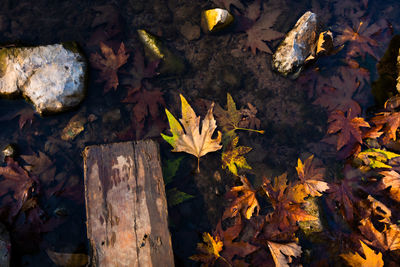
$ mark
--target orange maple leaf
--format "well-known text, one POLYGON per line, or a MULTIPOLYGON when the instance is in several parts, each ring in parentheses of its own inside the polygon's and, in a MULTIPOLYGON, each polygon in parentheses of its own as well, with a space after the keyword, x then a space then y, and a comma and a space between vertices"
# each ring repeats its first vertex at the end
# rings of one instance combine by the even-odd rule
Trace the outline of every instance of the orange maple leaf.
POLYGON ((230 191, 226 194, 227 198, 233 199, 233 200, 229 207, 225 211, 223 215, 223 219, 236 216, 240 211, 246 219, 250 219, 254 212, 257 207, 256 213, 258 214, 259 208, 260 210, 259 204, 256 197, 256 193, 257 191, 253 189, 249 181, 244 176, 240 176, 241 181, 243 185, 239 186, 232 187, 230 191))
POLYGON ((369 218, 361 220, 361 225, 359 228, 362 234, 366 237, 368 241, 365 241, 369 244, 377 248, 381 251, 384 252, 388 250, 392 250, 391 251, 400 249, 400 228, 394 224, 390 224, 388 229, 386 223, 383 231, 381 232, 376 229, 369 218))
POLYGON ((105 81, 104 89, 104 93, 106 93, 113 88, 115 91, 119 84, 117 72, 120 67, 126 63, 128 58, 129 58, 129 54, 126 53, 124 44, 122 42, 117 53, 115 54, 112 48, 108 46, 101 42, 100 43, 100 47, 103 57, 97 53, 91 55, 90 60, 93 67, 100 70, 100 75, 97 81, 101 82, 105 81))
POLYGON ((374 117, 370 120, 377 126, 383 126, 382 133, 383 131, 383 137, 382 139, 385 144, 391 140, 397 141, 396 140, 396 134, 397 130, 400 126, 400 112, 383 112, 379 113, 374 117))
POLYGON ((338 151, 343 147, 348 144, 349 144, 351 136, 355 138, 358 143, 362 144, 362 136, 361 127, 370 127, 369 123, 364 120, 363 118, 354 116, 351 109, 345 114, 343 111, 337 110, 331 113, 328 119, 328 123, 330 123, 327 133, 332 134, 338 133, 337 148, 338 151))
POLYGON ((324 168, 317 168, 313 162, 314 155, 312 155, 305 160, 304 165, 299 158, 298 160, 298 164, 296 168, 297 173, 299 178, 301 182, 304 186, 305 193, 314 196, 322 196, 321 192, 325 191, 330 188, 327 183, 323 181, 323 177, 325 170, 324 168))
POLYGON ((400 202, 400 174, 393 170, 389 170, 391 171, 383 171, 379 173, 384 176, 383 177, 380 185, 380 189, 384 189, 390 187, 390 197, 395 200, 399 202, 400 202))
POLYGON ((217 235, 214 239, 210 234, 206 232, 204 233, 203 234, 203 242, 205 243, 198 243, 197 246, 197 250, 202 254, 198 254, 190 256, 189 259, 191 259, 195 261, 199 261, 204 263, 203 266, 209 266, 213 264, 217 259, 221 257, 219 253, 222 250, 223 246, 223 242, 221 241, 217 235))

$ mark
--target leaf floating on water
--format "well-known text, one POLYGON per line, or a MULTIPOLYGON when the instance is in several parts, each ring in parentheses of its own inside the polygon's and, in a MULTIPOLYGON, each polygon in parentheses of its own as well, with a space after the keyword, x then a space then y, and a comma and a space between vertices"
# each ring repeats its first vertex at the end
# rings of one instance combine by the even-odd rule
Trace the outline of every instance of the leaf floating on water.
POLYGON ((202 122, 201 133, 199 128, 200 117, 196 115, 194 111, 183 96, 180 94, 181 102, 182 117, 180 120, 181 124, 175 118, 167 109, 165 109, 168 119, 172 136, 161 134, 164 140, 168 142, 173 148, 172 152, 185 152, 193 155, 197 157, 197 172, 200 172, 199 165, 199 159, 206 154, 221 149, 222 145, 220 145, 221 139, 221 134, 218 130, 218 137, 212 140, 212 136, 217 126, 212 112, 214 104, 212 104, 205 117, 202 122))
POLYGON ((327 183, 323 181, 323 177, 325 170, 324 168, 318 168, 312 163, 314 156, 312 155, 304 161, 304 165, 299 158, 298 160, 298 164, 296 168, 297 173, 299 178, 301 182, 304 186, 305 193, 314 196, 321 196, 321 193, 330 188, 327 183))
POLYGON ((190 256, 189 259, 202 262, 207 266, 211 266, 217 259, 221 257, 219 253, 220 252, 222 251, 223 246, 223 242, 221 241, 217 235, 215 239, 208 233, 204 232, 206 233, 203 233, 203 242, 205 243, 198 243, 197 246, 197 250, 202 254, 198 254, 190 256))
POLYGON ((345 259, 348 264, 353 267, 364 267, 362 266, 369 267, 383 267, 384 263, 382 257, 382 253, 378 252, 376 255, 375 251, 368 247, 364 242, 360 241, 365 258, 361 256, 358 252, 354 253, 350 252, 346 254, 341 254, 340 256, 344 259, 345 259))
POLYGON ((270 250, 272 256, 276 265, 276 267, 289 267, 289 263, 293 262, 292 261, 292 257, 298 257, 300 256, 302 251, 300 246, 298 244, 294 243, 281 244, 275 242, 267 241, 268 246, 270 250))
POLYGON ((231 172, 236 175, 238 175, 237 170, 237 168, 244 168, 251 169, 251 166, 249 166, 244 156, 244 154, 246 154, 251 151, 252 147, 241 146, 237 146, 237 145, 239 138, 238 136, 233 139, 229 145, 229 146, 222 154, 222 168, 228 168, 230 172, 231 172))

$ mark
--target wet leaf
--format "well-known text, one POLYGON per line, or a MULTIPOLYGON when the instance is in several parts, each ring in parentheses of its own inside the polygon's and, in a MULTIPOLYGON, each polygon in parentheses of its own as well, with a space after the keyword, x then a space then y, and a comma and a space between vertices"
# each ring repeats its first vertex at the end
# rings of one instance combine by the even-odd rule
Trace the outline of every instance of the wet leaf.
POLYGON ((93 67, 100 70, 100 75, 97 81, 101 82, 105 82, 104 89, 104 93, 106 93, 112 89, 116 90, 119 84, 117 72, 120 67, 126 63, 128 58, 129 58, 129 54, 126 53, 124 44, 122 42, 117 53, 114 53, 111 47, 109 47, 100 41, 100 47, 102 55, 96 53, 90 55, 90 61, 93 67))
POLYGON ((251 151, 252 147, 238 146, 237 145, 239 138, 237 135, 231 142, 228 147, 222 154, 222 168, 228 168, 233 174, 238 175, 237 170, 237 168, 244 168, 251 169, 251 168, 248 164, 244 156, 244 154, 246 154, 251 151))
POLYGON ((369 128, 370 127, 369 123, 362 118, 361 117, 357 117, 353 114, 351 108, 346 114, 342 111, 338 110, 331 113, 328 120, 329 125, 327 133, 332 134, 338 133, 337 148, 338 151, 346 145, 349 144, 351 136, 355 138, 358 143, 362 144, 362 136, 361 127, 365 127, 369 128))
MULTIPOLYGON (((249 103, 247 103, 248 108, 242 108, 240 111, 243 117, 240 121, 238 125, 240 127, 252 129, 260 129, 261 121, 256 117, 257 111, 256 107, 249 103)), ((260 131, 260 133, 263 133, 265 131, 260 131)))
POLYGON ((71 118, 66 126, 63 130, 61 134, 61 139, 65 141, 69 141, 75 139, 75 137, 79 135, 83 130, 84 132, 84 127, 87 121, 86 117, 82 113, 78 113, 71 118))
POLYGON ((382 133, 383 131, 383 137, 382 139, 385 144, 391 140, 397 141, 396 140, 396 134, 397 130, 400 126, 400 112, 381 112, 371 119, 371 122, 378 126, 383 126, 382 133))
POLYGON ((369 218, 365 219, 361 220, 361 225, 359 228, 361 232, 369 241, 365 241, 370 245, 377 248, 381 251, 384 252, 388 250, 392 250, 391 251, 400 249, 400 228, 394 224, 390 224, 388 229, 386 225, 382 232, 378 231, 371 222, 369 218))
POLYGON ((270 250, 272 256, 276 265, 276 267, 289 267, 289 263, 293 262, 292 261, 292 257, 298 257, 300 256, 302 252, 301 248, 298 244, 294 243, 290 243, 284 244, 276 243, 271 241, 267 241, 268 246, 270 250))
POLYGON ((204 262, 203 266, 209 266, 213 264, 217 259, 221 257, 219 253, 222 250, 223 246, 223 242, 221 241, 217 235, 214 239, 209 233, 203 233, 203 242, 205 243, 198 243, 197 246, 197 250, 202 254, 197 254, 189 257, 189 259, 196 261, 204 262))
POLYGON ((256 193, 257 191, 253 189, 250 183, 246 177, 240 176, 241 181, 243 185, 232 187, 231 190, 227 193, 226 197, 233 200, 229 207, 225 211, 222 218, 224 219, 236 216, 240 213, 246 218, 250 219, 257 207, 256 214, 258 214, 260 207, 256 197, 256 193))
POLYGON ((57 266, 66 267, 76 267, 85 266, 88 262, 88 255, 84 254, 70 253, 65 253, 55 252, 50 250, 46 250, 47 253, 49 257, 57 266))
POLYGON ((384 176, 383 177, 381 181, 380 188, 383 189, 390 187, 390 197, 395 200, 399 202, 400 202, 400 174, 393 170, 389 170, 391 171, 383 171, 379 173, 384 176))
POLYGON ((194 198, 194 196, 181 191, 180 191, 175 187, 176 188, 169 189, 166 193, 168 201, 168 206, 170 206, 170 207, 178 205, 183 202, 190 199, 194 198))
POLYGON ((324 168, 317 168, 313 162, 314 155, 312 155, 304 161, 304 165, 299 158, 298 160, 298 164, 296 168, 297 173, 299 178, 301 182, 304 186, 305 192, 306 194, 310 194, 312 196, 322 196, 321 192, 325 191, 330 188, 327 183, 323 181, 323 177, 325 170, 324 168))
POLYGON ((222 146, 220 145, 221 139, 221 134, 218 130, 218 137, 212 140, 212 136, 217 126, 213 114, 213 103, 211 106, 202 122, 201 133, 199 128, 200 118, 195 113, 184 97, 180 94, 181 101, 182 119, 180 119, 181 125, 169 111, 165 109, 168 119, 172 136, 161 134, 164 140, 168 142, 173 148, 172 152, 185 152, 196 156, 198 160, 197 168, 197 172, 200 172, 199 165, 199 159, 207 153, 219 150, 222 146))
POLYGON ((169 184, 175 176, 184 157, 179 157, 173 160, 165 160, 167 161, 163 164, 163 168, 162 170, 163 172, 163 176, 165 185, 169 184))
POLYGON ((392 152, 380 149, 371 148, 363 151, 358 154, 357 158, 361 159, 364 164, 372 168, 393 168, 389 165, 385 163, 389 160, 393 158, 400 157, 400 155, 392 152))
POLYGON ((379 252, 377 255, 374 250, 370 249, 366 244, 361 241, 360 241, 365 258, 361 256, 357 252, 355 253, 350 252, 346 254, 341 254, 340 256, 344 259, 345 259, 348 264, 353 267, 362 267, 366 266, 371 267, 383 267, 384 263, 382 259, 382 254, 379 252))
POLYGON ((33 120, 36 113, 35 110, 30 107, 26 107, 28 108, 24 108, 12 114, 7 114, 1 117, 0 116, 0 121, 12 120, 13 119, 19 116, 19 129, 22 130, 22 129, 27 123, 30 125, 31 125, 33 120))

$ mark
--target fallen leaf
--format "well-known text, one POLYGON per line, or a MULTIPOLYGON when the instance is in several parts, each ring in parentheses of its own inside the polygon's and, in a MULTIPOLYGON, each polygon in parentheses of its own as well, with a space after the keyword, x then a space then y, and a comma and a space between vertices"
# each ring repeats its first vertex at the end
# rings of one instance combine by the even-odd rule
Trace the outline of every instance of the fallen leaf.
POLYGON ((361 127, 365 127, 369 128, 370 127, 369 123, 364 120, 363 118, 359 117, 355 117, 350 108, 346 115, 343 111, 337 110, 331 113, 328 119, 329 126, 327 133, 332 134, 338 133, 337 148, 338 151, 347 144, 349 143, 351 135, 353 136, 358 143, 362 144, 362 136, 361 127))
POLYGON ((84 254, 76 253, 65 253, 55 252, 50 250, 46 250, 46 252, 49 257, 57 266, 66 267, 76 267, 85 266, 88 262, 88 255, 84 254))
POLYGON ((383 134, 383 138, 382 139, 385 144, 391 140, 397 141, 396 140, 396 134, 397 130, 400 126, 400 112, 383 112, 379 113, 374 117, 371 120, 375 125, 380 126, 382 125, 384 127, 382 130, 383 134))
POLYGON ((233 174, 238 175, 237 170, 237 168, 244 168, 251 169, 251 166, 249 166, 244 156, 242 155, 246 154, 251 151, 252 147, 241 146, 237 146, 237 145, 239 138, 237 135, 231 142, 228 147, 222 154, 222 168, 226 168, 227 167, 233 174))
MULTIPOLYGON (((272 54, 270 47, 265 42, 278 39, 284 36, 282 33, 272 29, 273 25, 275 24, 276 20, 281 13, 281 10, 277 9, 273 10, 269 10, 266 8, 264 8, 264 12, 258 18, 250 28, 246 30, 247 36, 247 40, 245 46, 246 48, 250 48, 253 54, 255 55, 257 50, 272 54)), ((254 3, 259 5, 259 1, 254 1, 254 3)))
POLYGON ((213 264, 217 259, 221 257, 219 253, 222 250, 223 246, 223 242, 221 241, 217 235, 215 239, 208 233, 204 232, 206 233, 203 233, 203 242, 205 243, 198 243, 197 246, 197 250, 202 254, 198 254, 190 256, 189 259, 196 261, 199 261, 204 263, 203 267, 204 266, 209 266, 213 264))
POLYGON ((381 202, 376 199, 370 195, 369 195, 367 199, 367 200, 370 204, 370 208, 372 211, 373 215, 375 215, 380 217, 383 219, 379 219, 380 222, 385 223, 390 223, 391 218, 392 214, 391 210, 385 205, 381 202))
POLYGON ((174 187, 174 188, 167 190, 166 194, 167 196, 167 202, 169 207, 175 206, 178 205, 187 200, 194 198, 194 196, 181 191, 174 187))
POLYGON ((322 196, 321 192, 325 191, 330 188, 327 183, 323 181, 323 177, 325 170, 324 168, 317 168, 313 162, 314 155, 312 155, 305 160, 304 165, 299 158, 298 160, 298 164, 296 168, 297 173, 299 178, 301 182, 304 186, 305 192, 306 194, 310 194, 312 196, 322 196))
POLYGON ((253 189, 248 179, 244 176, 240 176, 241 181, 243 185, 232 187, 231 190, 226 194, 226 198, 234 200, 225 211, 222 218, 223 219, 234 217, 240 212, 245 218, 250 219, 252 216, 256 208, 257 208, 256 212, 257 216, 260 208, 260 207, 256 197, 256 193, 257 191, 253 189))
POLYGON ((173 148, 172 152, 185 152, 193 155, 197 157, 197 172, 200 172, 199 165, 199 159, 207 153, 216 151, 222 148, 220 144, 222 135, 218 130, 218 137, 212 140, 212 136, 217 126, 213 114, 213 110, 214 104, 212 104, 205 117, 202 122, 201 133, 199 126, 200 116, 197 116, 184 97, 180 94, 181 101, 182 119, 180 119, 181 125, 169 111, 165 109, 169 123, 172 136, 161 134, 164 140, 168 142, 173 148))
POLYGON ((119 84, 117 72, 120 67, 126 63, 128 58, 129 58, 129 54, 126 53, 124 44, 122 42, 117 53, 115 54, 112 49, 106 45, 102 42, 100 42, 100 48, 103 56, 96 53, 90 55, 90 61, 93 67, 100 70, 100 75, 97 81, 101 82, 105 81, 104 89, 104 93, 106 93, 113 88, 115 91, 119 84))
POLYGON ((16 112, 11 114, 7 114, 1 117, 0 116, 0 121, 12 120, 13 119, 19 116, 19 129, 22 130, 22 129, 26 124, 27 122, 30 126, 31 125, 34 118, 35 113, 36 114, 35 110, 30 107, 26 107, 28 108, 24 108, 16 112))
POLYGON ((55 180, 54 179, 56 170, 56 168, 54 164, 46 154, 40 151, 39 150, 38 154, 28 155, 21 155, 21 158, 25 160, 29 165, 24 167, 31 173, 39 177, 41 182, 48 184, 55 180))
POLYGON ((359 153, 357 156, 363 163, 371 168, 391 168, 393 167, 387 164, 388 160, 389 160, 393 158, 400 157, 400 155, 392 152, 380 149, 370 148, 372 149, 367 149, 359 153))
POLYGON ((390 197, 395 200, 399 202, 400 202, 400 174, 393 170, 389 170, 391 171, 385 171, 379 172, 383 177, 380 183, 379 189, 384 189, 390 187, 390 197))
POLYGON ((276 265, 274 266, 279 267, 289 267, 289 263, 293 262, 292 261, 292 257, 298 257, 300 256, 302 252, 301 248, 298 244, 294 243, 292 243, 282 244, 269 241, 267 241, 268 246, 270 250, 272 256, 276 265))
POLYGON ((394 224, 390 224, 388 229, 386 224, 384 230, 381 232, 376 229, 369 218, 361 219, 361 224, 359 228, 361 232, 369 241, 365 241, 370 245, 377 248, 381 251, 384 252, 388 250, 392 250, 391 251, 400 249, 400 228, 394 224))
MULTIPOLYGON (((248 108, 242 108, 240 111, 243 117, 240 121, 238 125, 239 127, 253 129, 259 129, 261 124, 261 120, 256 117, 257 111, 256 107, 249 103, 247 103, 248 108)), ((261 131, 262 134, 265 131, 261 131)))
POLYGON ((350 252, 346 254, 340 254, 341 257, 346 260, 346 261, 350 266, 355 267, 383 267, 384 263, 382 259, 382 254, 379 252, 377 255, 374 250, 370 249, 366 244, 361 241, 360 241, 365 258, 364 259, 361 255, 356 252, 355 254, 351 252, 350 252))

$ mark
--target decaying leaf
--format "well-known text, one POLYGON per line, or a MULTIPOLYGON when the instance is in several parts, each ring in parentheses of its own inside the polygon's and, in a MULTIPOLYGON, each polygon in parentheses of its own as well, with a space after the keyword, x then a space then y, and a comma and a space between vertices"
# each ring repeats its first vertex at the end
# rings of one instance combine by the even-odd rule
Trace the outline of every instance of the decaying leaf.
POLYGON ((367 199, 367 200, 370 204, 370 207, 373 215, 381 217, 382 219, 378 220, 383 223, 390 223, 392 214, 391 210, 384 204, 376 199, 370 195, 369 195, 367 199))
POLYGON ((85 266, 88 262, 88 255, 84 254, 76 253, 63 253, 46 250, 47 253, 49 257, 57 266, 66 267, 78 267, 85 266))
POLYGON ((204 232, 206 233, 203 233, 203 242, 205 243, 198 243, 197 246, 197 250, 202 254, 198 254, 190 256, 189 259, 191 259, 195 261, 199 261, 205 263, 201 266, 209 266, 213 264, 217 259, 221 257, 219 253, 220 253, 223 247, 223 242, 221 241, 217 235, 215 239, 208 233, 204 232))
POLYGON ((5 114, 5 115, 0 117, 0 121, 12 120, 13 119, 19 116, 19 129, 22 130, 22 129, 26 124, 27 122, 30 126, 32 124, 33 120, 34 117, 36 113, 34 109, 32 107, 28 107, 17 111, 17 112, 10 114, 5 114))
POLYGON ((250 219, 257 207, 256 214, 258 214, 260 208, 256 196, 257 191, 253 189, 250 183, 246 177, 240 176, 242 184, 241 186, 236 186, 231 188, 231 190, 227 193, 226 197, 233 200, 229 207, 225 211, 222 218, 224 219, 236 216, 239 212, 242 213, 245 218, 250 219))
MULTIPOLYGON (((252 129, 259 129, 261 124, 261 120, 256 117, 257 111, 258 113, 257 108, 250 103, 247 103, 248 108, 242 108, 240 111, 243 117, 240 121, 238 125, 240 127, 252 129)), ((260 133, 264 133, 264 131, 260 131, 260 133)))
POLYGON ((363 118, 359 117, 355 117, 351 109, 346 114, 342 111, 339 110, 335 111, 329 116, 328 123, 330 123, 328 129, 328 134, 333 134, 338 133, 337 148, 338 151, 347 144, 349 143, 351 136, 359 143, 362 144, 362 136, 361 127, 365 127, 369 128, 370 127, 369 123, 364 120, 363 118))
POLYGON ((298 164, 296 168, 297 173, 299 178, 301 182, 304 186, 305 192, 306 194, 310 194, 312 196, 321 196, 321 193, 330 188, 327 183, 323 181, 323 177, 325 170, 324 168, 317 168, 313 162, 314 155, 312 155, 304 161, 304 165, 299 158, 298 160, 298 164))
POLYGON ((400 157, 400 155, 386 150, 372 148, 363 151, 358 154, 357 158, 361 159, 363 163, 371 168, 392 168, 390 165, 386 164, 389 160, 393 158, 400 157))
POLYGON ((75 137, 79 135, 84 129, 84 125, 85 125, 87 121, 86 117, 82 113, 78 113, 72 117, 66 126, 63 130, 61 134, 61 139, 65 141, 69 141, 75 139, 75 137))
POLYGON ((400 174, 393 170, 389 170, 391 171, 383 171, 379 173, 384 176, 383 177, 381 181, 380 188, 383 189, 390 187, 390 197, 399 202, 400 202, 400 174))
POLYGON ((193 155, 197 157, 197 172, 200 172, 199 165, 199 158, 210 152, 218 151, 222 146, 220 145, 222 134, 218 131, 217 139, 212 139, 213 133, 217 126, 213 114, 213 103, 211 106, 202 122, 201 133, 199 127, 200 117, 195 115, 195 113, 184 97, 180 94, 181 101, 182 119, 180 119, 181 125, 169 111, 165 109, 168 119, 172 136, 161 134, 164 140, 168 142, 173 148, 172 152, 185 152, 193 155))
POLYGON ((187 200, 192 199, 194 196, 181 191, 174 187, 174 188, 167 190, 166 194, 167 196, 167 202, 170 207, 178 205, 183 202, 187 200))
POLYGON ((97 81, 101 82, 105 81, 104 89, 104 93, 106 93, 113 88, 115 91, 119 84, 117 72, 120 67, 126 63, 128 58, 129 58, 129 54, 126 53, 124 44, 122 42, 116 55, 111 48, 104 44, 105 43, 100 42, 100 48, 103 56, 97 53, 91 55, 90 60, 93 67, 100 70, 100 74, 97 81))
POLYGON ((382 258, 382 254, 380 252, 377 254, 364 243, 360 241, 365 258, 361 256, 356 252, 355 254, 351 252, 350 252, 346 254, 341 254, 340 256, 344 259, 345 259, 348 264, 353 267, 362 267, 366 266, 371 267, 383 267, 384 263, 382 258))
POLYGON ((300 256, 302 252, 301 248, 298 244, 294 243, 281 244, 275 242, 267 241, 268 246, 275 263, 275 267, 289 267, 289 263, 293 262, 292 261, 292 257, 298 257, 300 256))
POLYGON ((226 168, 227 167, 233 174, 238 175, 237 170, 237 168, 244 168, 251 169, 251 168, 248 164, 244 156, 244 154, 250 152, 252 148, 251 147, 241 146, 237 146, 237 145, 239 138, 237 135, 231 142, 228 147, 222 154, 222 168, 226 168))

